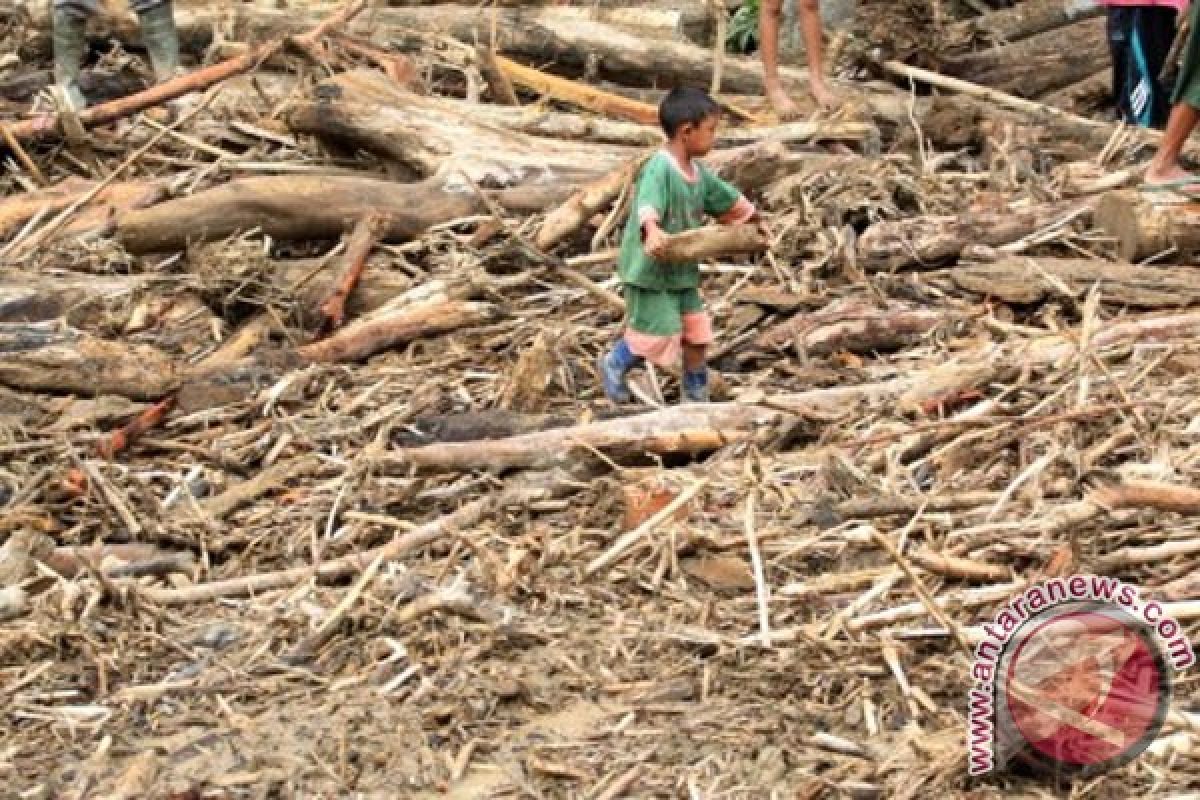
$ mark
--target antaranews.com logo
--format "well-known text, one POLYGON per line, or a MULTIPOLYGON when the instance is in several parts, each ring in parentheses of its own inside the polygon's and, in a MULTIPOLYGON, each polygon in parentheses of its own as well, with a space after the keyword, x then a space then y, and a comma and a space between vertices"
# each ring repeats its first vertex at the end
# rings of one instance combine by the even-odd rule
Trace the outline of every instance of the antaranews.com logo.
POLYGON ((1010 601, 984 629, 984 638, 976 648, 968 718, 969 773, 975 776, 1019 765, 1090 776, 1123 765, 1142 753, 1160 732, 1170 705, 1173 673, 1189 668, 1196 659, 1180 625, 1156 602, 1142 602, 1137 588, 1110 577, 1078 575, 1035 584, 1010 601))

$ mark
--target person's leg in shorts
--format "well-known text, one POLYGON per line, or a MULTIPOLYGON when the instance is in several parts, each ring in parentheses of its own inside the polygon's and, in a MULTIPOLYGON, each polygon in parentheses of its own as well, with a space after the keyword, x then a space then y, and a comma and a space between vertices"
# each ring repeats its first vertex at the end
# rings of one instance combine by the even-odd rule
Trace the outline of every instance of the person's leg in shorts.
POLYGON ((656 290, 626 285, 622 289, 626 310, 626 323, 622 338, 611 351, 601 356, 598 366, 606 396, 615 403, 628 402, 630 398, 625 379, 629 370, 645 360, 660 366, 669 366, 678 363, 682 348, 683 322, 679 306, 678 293, 667 290, 656 290))
POLYGON ((1197 34, 1197 25, 1200 14, 1200 2, 1194 2, 1190 5, 1189 30, 1178 77, 1172 97, 1173 105, 1162 141, 1144 176, 1144 183, 1149 187, 1168 187, 1187 195, 1200 198, 1200 179, 1186 172, 1179 162, 1184 145, 1200 119, 1200 38, 1197 34))
POLYGON ((1158 79, 1175 37, 1177 14, 1173 8, 1148 7, 1109 7, 1107 23, 1108 42, 1113 64, 1113 93, 1119 118, 1129 124, 1141 127, 1161 129, 1169 113, 1169 94, 1158 79))
POLYGON ((682 328, 681 335, 684 369, 681 383, 683 399, 687 402, 707 402, 709 398, 707 355, 708 348, 713 340, 713 333, 711 319, 704 307, 703 302, 698 290, 690 289, 679 292, 679 304, 682 328))

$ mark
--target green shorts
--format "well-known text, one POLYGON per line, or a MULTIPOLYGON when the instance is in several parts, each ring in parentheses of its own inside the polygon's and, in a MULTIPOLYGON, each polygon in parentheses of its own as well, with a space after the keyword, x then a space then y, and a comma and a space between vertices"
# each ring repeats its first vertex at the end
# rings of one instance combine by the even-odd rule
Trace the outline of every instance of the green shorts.
POLYGON ((1192 1, 1189 12, 1189 30, 1182 57, 1179 74, 1172 97, 1172 104, 1185 103, 1193 108, 1200 110, 1200 37, 1197 30, 1197 25, 1200 21, 1200 3, 1192 1))
POLYGON ((633 353, 659 365, 669 365, 677 362, 685 345, 697 346, 711 343, 713 336, 711 319, 704 309, 703 302, 697 289, 669 290, 652 290, 624 284, 623 291, 626 308, 626 326, 623 337, 633 353))
POLYGON ((639 333, 655 336, 671 336, 681 334, 684 328, 683 316, 704 311, 703 301, 697 289, 693 288, 678 290, 653 290, 625 284, 622 288, 625 302, 628 328, 639 333))

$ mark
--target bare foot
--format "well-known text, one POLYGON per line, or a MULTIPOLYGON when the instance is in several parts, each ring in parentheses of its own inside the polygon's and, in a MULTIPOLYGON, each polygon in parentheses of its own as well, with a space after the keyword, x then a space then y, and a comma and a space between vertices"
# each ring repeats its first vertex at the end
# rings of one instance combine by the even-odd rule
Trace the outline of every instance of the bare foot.
POLYGON ((792 120, 800 116, 800 110, 795 103, 784 89, 780 87, 774 87, 767 90, 766 94, 768 99, 781 121, 785 121, 792 120))
POLYGON ((821 108, 828 110, 834 109, 838 104, 838 98, 828 87, 824 82, 819 80, 810 82, 810 89, 814 99, 821 108))
POLYGON ((1146 171, 1143 178, 1144 183, 1151 185, 1170 183, 1179 183, 1194 180, 1200 185, 1200 177, 1192 175, 1177 165, 1164 169, 1156 169, 1152 164, 1146 171))

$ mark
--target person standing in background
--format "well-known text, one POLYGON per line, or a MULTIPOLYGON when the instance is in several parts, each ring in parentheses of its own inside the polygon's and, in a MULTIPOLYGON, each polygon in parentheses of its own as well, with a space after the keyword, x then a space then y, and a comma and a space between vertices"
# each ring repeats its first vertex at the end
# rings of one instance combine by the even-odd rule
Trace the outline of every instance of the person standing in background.
MULTIPOLYGON (((69 109, 76 112, 86 108, 86 101, 79 86, 79 75, 87 48, 86 29, 88 18, 98 10, 99 0, 53 0, 53 13, 54 78, 69 109)), ((172 0, 129 0, 130 7, 138 16, 143 43, 148 53, 156 81, 160 83, 174 77, 179 68, 179 44, 174 18, 172 0)))
POLYGON ((1200 120, 1200 39, 1196 36, 1200 3, 1192 3, 1189 11, 1187 40, 1183 50, 1179 74, 1171 98, 1172 106, 1165 130, 1155 155, 1149 164, 1143 178, 1142 191, 1171 191, 1187 200, 1200 200, 1200 178, 1183 169, 1180 160, 1185 144, 1200 120))
POLYGON ((1171 104, 1169 87, 1164 87, 1159 78, 1175 38, 1180 17, 1187 7, 1187 0, 1099 0, 1107 9, 1107 37, 1113 65, 1112 91, 1119 119, 1131 125, 1146 128, 1161 129, 1166 123, 1171 104))
MULTIPOLYGON (((780 23, 783 16, 784 0, 761 0, 759 15, 759 46, 764 72, 765 91, 768 99, 779 116, 784 119, 794 118, 800 111, 783 86, 779 74, 779 55, 780 23)), ((823 29, 820 0, 797 0, 800 27, 802 31, 809 74, 810 91, 818 104, 825 108, 833 107, 838 101, 825 82, 823 58, 823 29)))

